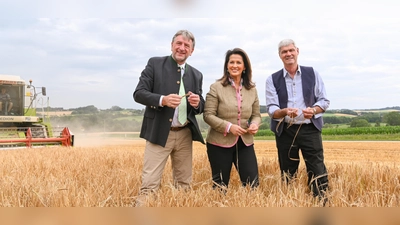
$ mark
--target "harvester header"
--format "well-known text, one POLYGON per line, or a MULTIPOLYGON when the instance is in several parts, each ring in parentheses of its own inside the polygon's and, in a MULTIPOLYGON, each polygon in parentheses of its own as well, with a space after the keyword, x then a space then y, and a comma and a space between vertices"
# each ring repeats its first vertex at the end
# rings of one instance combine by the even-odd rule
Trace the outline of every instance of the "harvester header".
POLYGON ((36 112, 37 108, 44 108, 44 105, 38 105, 38 100, 46 96, 46 87, 35 87, 30 79, 28 84, 18 76, 12 75, 0 75, 0 149, 19 147, 30 147, 62 145, 63 146, 73 146, 74 140, 74 136, 67 127, 59 127, 55 128, 51 126, 50 122, 45 120, 45 115, 41 116, 37 116, 36 112))

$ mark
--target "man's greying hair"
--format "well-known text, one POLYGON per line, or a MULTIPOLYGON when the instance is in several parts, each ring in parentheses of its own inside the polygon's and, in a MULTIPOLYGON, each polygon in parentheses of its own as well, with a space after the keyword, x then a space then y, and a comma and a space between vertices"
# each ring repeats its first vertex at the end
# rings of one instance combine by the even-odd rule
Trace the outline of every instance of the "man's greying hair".
POLYGON ((180 35, 182 35, 182 36, 191 40, 192 40, 193 46, 193 50, 195 46, 195 38, 194 36, 190 31, 186 30, 180 30, 173 36, 172 41, 173 43, 175 39, 175 38, 180 35))
POLYGON ((278 52, 280 52, 280 48, 286 46, 291 45, 289 44, 293 44, 293 46, 297 48, 295 42, 291 39, 285 39, 281 41, 278 45, 278 52))

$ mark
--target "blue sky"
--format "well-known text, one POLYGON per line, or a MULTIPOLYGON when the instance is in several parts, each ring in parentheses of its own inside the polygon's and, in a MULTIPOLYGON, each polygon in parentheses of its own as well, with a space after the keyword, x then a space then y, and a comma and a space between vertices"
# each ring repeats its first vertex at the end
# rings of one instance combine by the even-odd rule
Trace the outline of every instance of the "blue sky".
POLYGON ((0 9, 0 74, 20 75, 25 80, 32 79, 35 86, 46 86, 51 107, 77 108, 92 105, 104 110, 113 106, 140 109, 144 107, 133 101, 132 94, 149 57, 169 55, 172 35, 179 29, 187 29, 193 32, 196 38, 196 49, 187 62, 204 73, 203 96, 208 92, 210 84, 222 76, 224 55, 228 49, 239 47, 245 50, 250 58, 261 104, 265 105, 265 79, 272 73, 283 67, 278 55, 277 45, 281 39, 290 38, 295 40, 300 50, 299 64, 314 67, 323 77, 331 104, 330 109, 366 109, 399 106, 400 86, 399 72, 400 68, 400 19, 396 11, 400 4, 389 1, 335 1, 331 3, 322 3, 318 1, 290 1, 280 2, 251 0, 245 1, 176 0, 170 1, 153 0, 137 2, 119 0, 100 3, 96 1, 19 1, 5 2, 0 9))

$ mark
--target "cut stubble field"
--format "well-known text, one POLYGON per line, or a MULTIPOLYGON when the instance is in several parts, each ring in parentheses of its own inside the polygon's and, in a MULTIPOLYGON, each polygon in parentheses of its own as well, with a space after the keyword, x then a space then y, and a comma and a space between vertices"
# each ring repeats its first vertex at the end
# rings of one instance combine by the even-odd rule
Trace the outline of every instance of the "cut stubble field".
MULTIPOLYGON (((78 137, 74 148, 61 148, 63 147, 8 150, 0 151, 0 174, 2 178, 0 182, 0 207, 40 207, 44 206, 59 207, 109 207, 134 206, 141 180, 142 161, 145 144, 145 140, 109 139, 90 137, 78 137)), ((301 161, 298 177, 288 185, 281 182, 277 157, 277 152, 274 141, 256 141, 255 146, 260 176, 260 186, 253 190, 241 187, 236 170, 232 169, 231 180, 227 193, 224 195, 217 191, 212 190, 211 175, 205 145, 194 142, 193 181, 191 190, 178 190, 173 187, 170 162, 168 161, 162 180, 162 185, 159 191, 148 197, 144 205, 150 207, 308 207, 321 206, 321 202, 311 196, 306 183, 307 179, 303 160, 301 161)), ((327 206, 334 207, 400 207, 400 142, 338 142, 324 141, 326 167, 329 173, 330 186, 327 206)))

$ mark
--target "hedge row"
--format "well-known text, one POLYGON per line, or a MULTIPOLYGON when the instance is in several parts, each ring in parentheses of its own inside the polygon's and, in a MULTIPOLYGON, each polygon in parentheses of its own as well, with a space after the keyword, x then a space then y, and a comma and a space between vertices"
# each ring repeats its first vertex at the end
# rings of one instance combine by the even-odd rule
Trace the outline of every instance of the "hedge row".
MULTIPOLYGON (((384 126, 380 127, 368 127, 346 128, 324 128, 322 131, 322 135, 348 135, 369 134, 400 134, 400 126, 384 126)), ((274 136, 274 134, 271 130, 267 129, 269 130, 259 130, 256 136, 274 136)))

